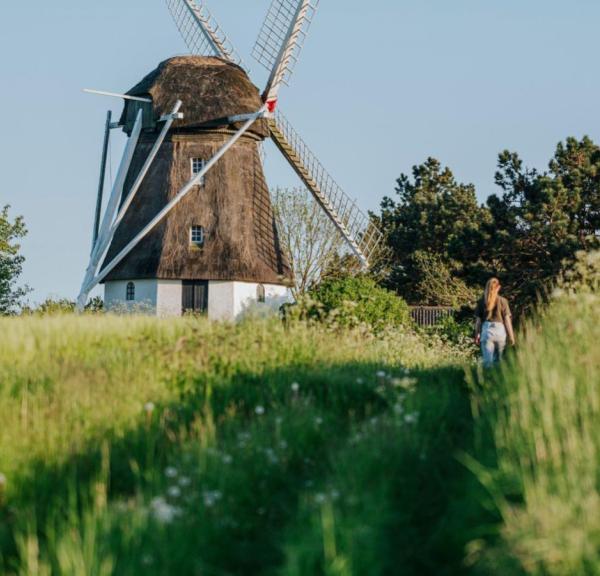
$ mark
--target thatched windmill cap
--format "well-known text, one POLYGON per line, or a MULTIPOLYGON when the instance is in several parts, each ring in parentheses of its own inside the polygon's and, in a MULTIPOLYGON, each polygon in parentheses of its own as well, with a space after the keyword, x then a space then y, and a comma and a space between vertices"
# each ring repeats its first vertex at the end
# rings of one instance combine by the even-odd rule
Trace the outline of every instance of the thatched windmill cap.
MULTIPOLYGON (((206 129, 225 128, 238 129, 242 124, 228 124, 226 119, 233 116, 256 112, 262 105, 258 88, 253 85, 245 71, 239 66, 217 57, 179 56, 166 60, 127 93, 128 95, 151 98, 153 102, 151 115, 145 111, 144 127, 148 128, 163 115, 170 113, 178 99, 184 102, 181 109, 185 119, 176 121, 174 128, 193 131, 206 129)), ((125 132, 131 133, 136 114, 140 106, 139 102, 127 101, 121 119, 125 132)), ((262 120, 256 122, 249 131, 262 138, 268 137, 268 127, 266 121, 262 120)))

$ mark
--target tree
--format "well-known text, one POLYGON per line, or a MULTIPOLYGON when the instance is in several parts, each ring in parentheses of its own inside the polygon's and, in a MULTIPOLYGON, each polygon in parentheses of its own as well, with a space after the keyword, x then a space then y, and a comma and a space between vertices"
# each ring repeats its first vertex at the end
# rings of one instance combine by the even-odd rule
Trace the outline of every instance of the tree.
POLYGON ((472 301, 476 294, 469 286, 473 277, 477 278, 481 266, 480 253, 485 234, 484 225, 490 221, 489 211, 478 203, 473 185, 458 183, 450 170, 442 167, 439 161, 429 157, 425 163, 413 168, 413 179, 403 173, 398 180, 396 188, 397 200, 385 197, 381 205, 380 225, 385 235, 388 248, 387 264, 388 276, 385 284, 412 303, 419 304, 458 306, 472 301))
POLYGON ((343 240, 340 234, 321 208, 306 189, 286 189, 278 188, 273 193, 274 212, 279 233, 283 248, 289 258, 295 281, 293 292, 296 298, 305 293, 319 281, 322 273, 338 255, 343 245, 343 240))
POLYGON ((12 223, 9 218, 9 206, 7 205, 0 212, 0 315, 14 314, 19 306, 22 298, 30 291, 27 287, 17 287, 17 281, 22 272, 24 258, 20 253, 20 245, 17 241, 24 237, 27 233, 23 218, 19 216, 12 223))
POLYGON ((514 152, 504 151, 499 156, 496 182, 503 192, 501 196, 492 195, 487 202, 492 218, 486 259, 492 264, 488 272, 500 275, 511 294, 527 307, 535 302, 558 276, 575 261, 577 252, 583 250, 588 251, 600 248, 600 149, 587 136, 580 141, 572 137, 558 144, 547 173, 524 168, 521 158, 514 152))
POLYGON ((425 251, 416 251, 413 255, 413 263, 416 274, 413 290, 418 295, 420 303, 457 308, 475 302, 478 296, 479 290, 467 284, 466 281, 456 275, 456 271, 451 268, 452 264, 446 263, 441 255, 425 251))

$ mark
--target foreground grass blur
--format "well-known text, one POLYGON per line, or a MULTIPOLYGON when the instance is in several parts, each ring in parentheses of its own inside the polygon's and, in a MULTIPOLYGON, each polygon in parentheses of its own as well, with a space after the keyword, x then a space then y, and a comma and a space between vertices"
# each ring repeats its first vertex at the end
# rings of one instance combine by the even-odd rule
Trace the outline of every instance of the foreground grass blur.
POLYGON ((397 330, 373 336, 357 330, 337 330, 255 321, 231 327, 191 319, 160 321, 146 318, 72 317, 13 319, 0 324, 0 572, 19 575, 258 574, 304 575, 425 574, 599 574, 598 502, 599 316, 598 295, 593 292, 557 298, 542 320, 528 326, 522 344, 502 370, 492 374, 472 373, 460 351, 436 340, 397 330))
POLYGON ((600 292, 600 254, 588 256, 579 266, 590 266, 591 277, 575 289, 556 289, 551 304, 537 320, 528 322, 523 331, 523 340, 516 354, 494 378, 488 378, 481 406, 482 418, 487 418, 494 427, 498 464, 495 470, 479 470, 482 479, 493 495, 503 518, 502 531, 506 545, 529 573, 543 575, 600 575, 600 292))
POLYGON ((440 365, 453 359, 451 348, 433 348, 413 333, 394 332, 376 338, 362 331, 338 332, 298 326, 286 331, 278 322, 252 322, 236 326, 218 325, 191 319, 168 321, 139 318, 61 316, 4 320, 0 324, 0 471, 5 479, 3 490, 2 554, 6 568, 35 574, 35 566, 52 567, 56 573, 71 573, 70 563, 84 562, 83 573, 94 573, 106 565, 122 574, 153 571, 139 563, 144 554, 128 543, 133 533, 146 547, 153 537, 161 540, 161 546, 149 545, 154 554, 164 553, 150 563, 157 573, 165 573, 165 562, 193 571, 198 562, 241 573, 260 573, 265 565, 281 564, 286 540, 279 529, 270 538, 263 554, 258 543, 273 519, 265 511, 269 505, 283 508, 280 528, 291 522, 300 498, 314 482, 315 491, 331 465, 331 459, 365 419, 375 417, 398 398, 386 398, 378 388, 391 386, 392 377, 406 385, 405 371, 440 365), (209 488, 211 473, 219 483, 232 482, 237 487, 226 496, 245 503, 244 510, 220 515, 219 523, 230 520, 245 526, 239 544, 239 552, 224 547, 216 526, 208 526, 199 511, 207 509, 205 499, 212 501, 225 490, 209 488), (180 524, 179 514, 186 497, 191 499, 189 520, 200 526, 186 538, 164 541, 162 531, 180 524), (185 464, 189 470, 178 496, 163 471, 175 464, 178 470, 185 464), (96 538, 81 560, 71 558, 92 536, 96 538), (237 453, 233 466, 222 466, 221 452, 237 453), (196 540, 209 537, 205 550, 196 540), (286 466, 265 465, 276 460, 286 466), (80 540, 70 541, 75 532, 80 540))

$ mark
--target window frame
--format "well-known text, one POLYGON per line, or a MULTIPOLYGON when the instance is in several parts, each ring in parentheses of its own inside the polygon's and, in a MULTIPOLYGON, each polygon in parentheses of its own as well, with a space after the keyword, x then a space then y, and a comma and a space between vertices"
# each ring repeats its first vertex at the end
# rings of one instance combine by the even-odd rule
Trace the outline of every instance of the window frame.
POLYGON ((189 241, 191 246, 198 248, 203 248, 205 244, 206 238, 206 231, 203 225, 191 225, 189 233, 189 241), (200 234, 201 238, 195 240, 195 234, 200 234))
POLYGON ((136 290, 135 283, 131 281, 129 281, 126 285, 126 302, 134 302, 135 300, 135 296, 136 290))
POLYGON ((259 303, 266 303, 266 289, 264 285, 262 284, 258 284, 256 290, 256 295, 258 304, 259 303))
MULTIPOLYGON (((192 179, 195 176, 206 166, 207 162, 205 159, 198 157, 191 157, 190 160, 190 165, 191 175, 192 179)), ((200 186, 205 186, 205 175, 200 181, 200 186)))

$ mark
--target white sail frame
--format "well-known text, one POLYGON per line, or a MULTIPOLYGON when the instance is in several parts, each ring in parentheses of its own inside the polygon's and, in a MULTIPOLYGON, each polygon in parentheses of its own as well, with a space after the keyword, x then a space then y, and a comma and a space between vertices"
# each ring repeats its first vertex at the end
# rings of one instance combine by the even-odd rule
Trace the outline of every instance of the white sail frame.
POLYGON ((189 193, 205 176, 226 153, 249 129, 257 120, 265 115, 267 106, 263 106, 247 120, 245 124, 233 135, 206 164, 203 169, 190 180, 177 194, 124 248, 87 283, 84 290, 87 295, 90 292, 111 273, 118 264, 131 253, 131 252, 189 193))

